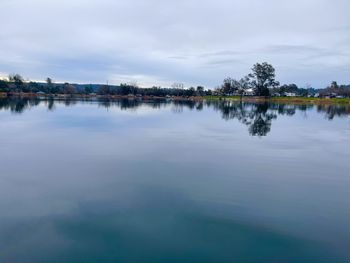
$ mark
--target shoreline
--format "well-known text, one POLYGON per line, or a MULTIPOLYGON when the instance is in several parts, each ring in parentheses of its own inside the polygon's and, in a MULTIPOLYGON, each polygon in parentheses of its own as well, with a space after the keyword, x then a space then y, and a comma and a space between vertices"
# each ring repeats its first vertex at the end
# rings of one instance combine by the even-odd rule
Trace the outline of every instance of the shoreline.
POLYGON ((125 99, 135 100, 133 99, 148 100, 153 100, 151 99, 160 100, 189 101, 219 100, 227 100, 248 102, 257 103, 262 103, 266 102, 271 103, 277 103, 310 104, 322 105, 333 104, 345 104, 350 105, 350 98, 320 98, 298 97, 268 97, 246 96, 242 97, 236 96, 193 96, 189 97, 177 96, 168 97, 160 96, 153 96, 131 95, 91 95, 75 94, 71 95, 67 94, 46 94, 24 93, 0 93, 0 98, 12 98, 55 99, 106 99, 110 100, 125 99))
POLYGON ((324 105, 331 104, 346 104, 350 105, 350 98, 320 98, 298 97, 264 97, 248 96, 240 98, 239 96, 207 96, 203 98, 215 100, 229 100, 238 101, 242 100, 243 102, 262 103, 266 102, 271 103, 281 103, 306 104, 324 105))

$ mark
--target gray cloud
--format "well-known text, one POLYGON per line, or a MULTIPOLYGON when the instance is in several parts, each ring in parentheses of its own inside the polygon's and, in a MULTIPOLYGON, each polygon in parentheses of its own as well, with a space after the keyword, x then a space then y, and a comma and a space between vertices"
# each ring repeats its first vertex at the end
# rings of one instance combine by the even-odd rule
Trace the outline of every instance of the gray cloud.
POLYGON ((217 59, 216 59, 208 61, 206 65, 215 66, 220 66, 231 65, 244 64, 244 62, 234 58, 221 58, 217 59))
POLYGON ((322 87, 335 78, 340 82, 349 83, 350 61, 350 18, 348 14, 350 4, 349 0, 297 0, 291 1, 267 0, 249 0, 245 1, 233 0, 180 0, 176 1, 164 0, 93 0, 89 1, 77 0, 31 0, 1 0, 0 5, 1 10, 7 10, 0 17, 2 28, 0 32, 0 73, 5 74, 18 72, 31 79, 43 79, 49 75, 59 81, 84 82, 104 82, 108 80, 116 83, 130 79, 145 85, 157 84, 168 85, 175 81, 180 81, 190 85, 199 84, 212 87, 220 83, 225 76, 240 77, 247 74, 253 64, 259 61, 266 61, 275 64, 280 82, 294 82, 300 85, 310 83, 317 87, 322 87))

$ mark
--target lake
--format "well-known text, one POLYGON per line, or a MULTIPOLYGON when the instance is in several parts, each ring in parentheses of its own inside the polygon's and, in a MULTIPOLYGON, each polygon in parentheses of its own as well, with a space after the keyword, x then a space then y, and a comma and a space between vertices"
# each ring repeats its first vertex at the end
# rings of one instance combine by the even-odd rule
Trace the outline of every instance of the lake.
POLYGON ((19 99, 0 99, 0 262, 249 262, 350 262, 350 107, 345 105, 301 105, 220 101, 192 102, 123 100, 117 101, 94 101, 19 99))

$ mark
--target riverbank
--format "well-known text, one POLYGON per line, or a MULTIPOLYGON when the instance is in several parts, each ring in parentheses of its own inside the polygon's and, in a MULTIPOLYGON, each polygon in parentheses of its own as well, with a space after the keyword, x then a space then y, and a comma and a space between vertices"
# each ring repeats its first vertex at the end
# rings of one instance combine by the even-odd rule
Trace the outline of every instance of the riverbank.
POLYGON ((164 96, 142 95, 138 95, 140 94, 134 95, 131 94, 127 95, 114 95, 80 94, 48 94, 26 93, 0 93, 0 98, 14 98, 47 99, 61 100, 68 99, 76 99, 76 100, 80 99, 87 100, 102 99, 109 100, 128 99, 133 100, 137 99, 142 100, 175 100, 180 101, 178 100, 186 101, 184 100, 198 101, 202 101, 206 98, 199 96, 164 96))
POLYGON ((247 97, 231 96, 206 96, 205 99, 220 100, 225 100, 223 99, 229 100, 240 101, 242 98, 242 101, 247 102, 261 102, 282 103, 305 104, 345 104, 350 105, 350 98, 320 98, 298 97, 259 97, 251 96, 247 97))
POLYGON ((257 102, 282 103, 305 104, 317 104, 321 105, 334 104, 343 104, 350 105, 350 98, 320 98, 298 97, 266 97, 246 96, 241 98, 240 96, 170 96, 155 96, 129 95, 113 95, 79 94, 48 94, 26 93, 0 93, 0 98, 9 98, 14 97, 27 98, 50 99, 81 99, 86 100, 101 99, 112 100, 125 99, 156 100, 163 100, 186 101, 221 100, 226 100, 250 102, 257 102))

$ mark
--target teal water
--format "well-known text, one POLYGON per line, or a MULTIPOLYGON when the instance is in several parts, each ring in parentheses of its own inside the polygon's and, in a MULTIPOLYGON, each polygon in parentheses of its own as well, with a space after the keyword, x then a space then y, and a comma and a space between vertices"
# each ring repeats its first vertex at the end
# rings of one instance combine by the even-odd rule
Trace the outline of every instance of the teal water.
POLYGON ((0 107, 0 262, 250 262, 350 262, 350 108, 346 106, 320 106, 238 103, 218 101, 205 103, 152 101, 48 101, 13 99, 1 99, 0 107))

